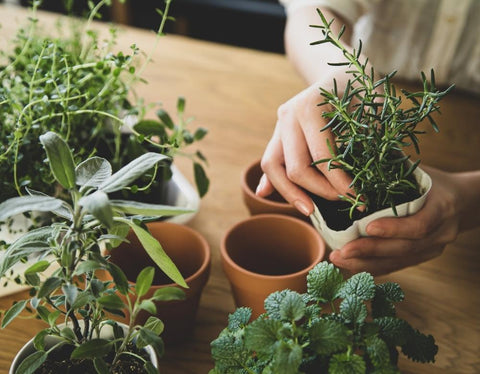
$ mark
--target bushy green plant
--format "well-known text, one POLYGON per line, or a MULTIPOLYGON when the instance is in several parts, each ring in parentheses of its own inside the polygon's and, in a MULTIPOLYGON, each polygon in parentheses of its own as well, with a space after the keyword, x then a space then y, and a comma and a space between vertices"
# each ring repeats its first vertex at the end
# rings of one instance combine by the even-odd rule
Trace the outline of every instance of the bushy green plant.
MULTIPOLYGON (((172 158, 179 152, 193 159, 195 171, 195 177, 200 195, 204 195, 208 188, 208 180, 202 166, 206 160, 200 152, 191 154, 183 151, 184 147, 203 137, 207 131, 201 128, 192 133, 187 129, 188 120, 183 117, 185 102, 180 98, 178 108, 178 121, 174 122, 162 107, 157 108, 157 119, 144 118, 156 105, 144 103, 134 92, 136 85, 143 82, 142 71, 151 58, 147 55, 141 67, 141 52, 134 43, 128 52, 115 51, 118 30, 113 25, 105 41, 92 27, 92 21, 103 6, 111 4, 111 0, 102 0, 95 4, 89 1, 90 11, 87 19, 81 20, 72 16, 60 19, 55 38, 43 30, 37 17, 37 9, 41 4, 41 0, 34 0, 32 4, 28 25, 19 29, 10 51, 4 51, 0 75, 0 201, 24 193, 22 187, 34 186, 43 192, 51 194, 55 187, 37 140, 40 135, 48 131, 58 132, 68 143, 77 160, 96 154, 111 161, 113 168, 117 170, 138 156, 147 152, 155 152, 167 155, 172 158), (127 125, 133 120, 136 126, 127 125)), ((159 172, 155 179, 145 190, 162 183, 164 177, 168 178, 169 167, 165 166, 163 174, 159 172)), ((157 34, 157 41, 162 34, 171 0, 166 0, 166 7, 157 34)))
POLYGON ((130 201, 109 199, 108 194, 126 188, 147 170, 154 169, 167 160, 167 156, 156 153, 146 153, 113 173, 110 162, 95 155, 77 164, 67 144, 57 133, 49 132, 39 137, 47 155, 48 164, 55 180, 70 195, 65 200, 28 189, 25 196, 11 198, 0 204, 0 221, 22 212, 52 212, 57 218, 51 225, 30 230, 10 245, 0 258, 0 277, 2 281, 10 268, 34 254, 36 259, 24 273, 25 283, 32 287, 30 299, 18 300, 2 317, 1 328, 5 327, 25 309, 47 323, 47 327, 35 336, 34 343, 37 351, 25 359, 17 370, 16 374, 31 373, 45 361, 51 352, 66 344, 72 347, 71 359, 90 361, 98 374, 112 372, 117 362, 125 358, 138 360, 148 373, 155 372, 151 364, 136 353, 131 351, 131 344, 140 349, 150 344, 160 356, 163 352, 163 343, 159 335, 163 329, 163 322, 152 316, 143 327, 136 325, 135 320, 141 309, 156 314, 156 307, 153 301, 182 298, 183 290, 175 288, 166 288, 158 291, 150 298, 144 298, 154 278, 154 268, 150 267, 143 270, 138 276, 135 287, 130 286, 124 273, 119 267, 109 261, 100 248, 115 247, 124 240, 131 228, 147 252, 163 272, 179 285, 187 287, 186 283, 175 265, 164 251, 161 245, 142 225, 144 220, 185 213, 185 209, 130 201), (128 310, 130 324, 125 332, 109 316, 113 314, 122 315, 128 310), (101 339, 99 333, 107 325, 114 326, 114 340, 101 339), (47 348, 44 341, 48 335, 59 339, 53 347, 47 348), (104 280, 102 272, 109 272, 113 281, 104 280), (129 297, 120 298, 131 293, 136 294, 136 301, 131 301, 129 297))
POLYGON ((324 38, 311 44, 315 45, 327 43, 339 49, 345 57, 344 61, 330 63, 328 65, 346 67, 346 73, 350 76, 345 87, 338 87, 336 80, 332 91, 320 87, 324 109, 322 116, 330 122, 321 131, 331 130, 335 137, 335 144, 327 143, 332 157, 314 161, 314 165, 327 162, 329 169, 340 169, 351 175, 353 179, 351 185, 357 195, 343 195, 339 197, 350 204, 350 216, 362 206, 368 214, 390 206, 396 214, 395 205, 419 197, 418 183, 412 175, 420 160, 408 164, 409 157, 403 151, 412 144, 417 154, 420 152, 418 135, 424 133, 417 127, 423 120, 428 120, 436 132, 438 128, 432 115, 439 110, 438 103, 454 86, 442 91, 437 89, 432 69, 430 81, 422 72, 423 91, 413 93, 402 89, 403 97, 399 95, 392 81, 395 71, 376 81, 375 70, 370 67, 368 60, 361 61, 362 44, 361 40, 357 49, 350 50, 340 40, 344 32, 345 27, 335 36, 331 29, 331 24, 319 10, 322 25, 312 25, 322 31, 324 38), (404 98, 411 104, 404 108, 404 98))
POLYGON ((400 373, 397 367, 398 349, 412 360, 422 362, 433 362, 438 349, 431 335, 425 335, 416 330, 407 322, 397 317, 394 304, 404 300, 403 292, 397 283, 375 284, 372 276, 364 271, 345 280, 339 270, 327 262, 322 262, 309 272, 307 279, 308 292, 304 295, 287 289, 273 293, 265 299, 265 313, 250 323, 251 313, 249 308, 241 307, 229 316, 228 325, 211 344, 212 355, 216 366, 209 374, 271 374, 322 373, 340 374, 381 373, 400 373))

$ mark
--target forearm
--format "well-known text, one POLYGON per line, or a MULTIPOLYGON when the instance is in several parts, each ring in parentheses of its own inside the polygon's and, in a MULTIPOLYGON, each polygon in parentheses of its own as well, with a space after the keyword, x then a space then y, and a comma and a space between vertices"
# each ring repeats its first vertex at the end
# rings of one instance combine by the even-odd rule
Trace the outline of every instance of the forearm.
POLYGON ((465 172, 454 174, 457 187, 457 200, 459 219, 459 227, 460 231, 465 231, 480 226, 480 171, 474 171, 470 172, 465 172))
MULTIPOLYGON (((300 73, 309 84, 316 82, 327 76, 333 76, 342 71, 344 67, 337 67, 329 66, 327 62, 334 62, 343 61, 344 58, 340 50, 330 45, 319 45, 313 46, 309 44, 323 38, 322 32, 317 28, 310 27, 310 25, 318 25, 322 23, 315 7, 304 7, 295 10, 288 17, 285 32, 285 46, 287 55, 300 73)), ((342 25, 346 25, 346 30, 342 39, 345 45, 349 45, 351 30, 351 26, 338 16, 326 9, 320 9, 328 20, 335 19, 332 28, 336 35, 340 32, 342 25)))

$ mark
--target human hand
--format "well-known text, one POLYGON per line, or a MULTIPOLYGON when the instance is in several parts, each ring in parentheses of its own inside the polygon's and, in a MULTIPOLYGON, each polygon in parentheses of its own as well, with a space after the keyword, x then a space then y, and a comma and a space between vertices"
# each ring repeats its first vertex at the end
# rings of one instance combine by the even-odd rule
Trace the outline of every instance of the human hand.
MULTIPOLYGON (((272 193, 275 189, 290 203, 307 216, 313 212, 313 203, 304 189, 330 200, 337 200, 339 195, 355 192, 349 187, 352 178, 339 169, 328 170, 328 166, 325 162, 311 167, 312 161, 331 157, 327 144, 327 139, 334 145, 333 135, 329 130, 319 131, 328 123, 322 116, 322 109, 317 106, 322 100, 319 91, 319 87, 328 88, 333 83, 333 77, 327 76, 320 82, 315 83, 280 106, 277 113, 278 120, 273 135, 266 148, 261 163, 264 173, 257 188, 257 195, 265 197, 272 193)), ((344 86, 341 82, 342 78, 337 76, 335 80, 340 81, 339 87, 344 86)))
POLYGON ((460 202, 462 198, 464 182, 460 176, 425 167, 424 170, 428 172, 432 178, 433 185, 424 205, 420 211, 413 215, 406 217, 382 218, 371 222, 366 229, 368 236, 347 243, 342 249, 333 251, 330 255, 330 259, 335 265, 352 273, 366 271, 376 275, 386 274, 406 267, 422 263, 441 255, 446 245, 456 239, 461 227, 461 214, 462 206, 460 202))

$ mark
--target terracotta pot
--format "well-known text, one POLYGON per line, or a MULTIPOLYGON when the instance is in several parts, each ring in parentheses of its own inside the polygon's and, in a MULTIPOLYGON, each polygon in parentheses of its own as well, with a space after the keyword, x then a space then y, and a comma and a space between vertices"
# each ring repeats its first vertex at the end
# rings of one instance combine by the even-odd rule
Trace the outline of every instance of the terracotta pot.
MULTIPOLYGON (((9 370, 9 374, 14 374, 21 363, 30 355, 36 351, 34 344, 34 340, 33 338, 25 344, 19 351, 12 362, 11 366, 9 370)), ((150 346, 148 346, 143 349, 148 353, 151 362, 155 368, 159 369, 158 363, 158 359, 154 349, 150 346)), ((105 339, 109 339, 113 338, 113 330, 111 326, 105 323, 101 330, 100 337, 105 339)), ((47 336, 45 339, 45 349, 47 350, 52 347, 59 342, 59 338, 51 336, 47 336)), ((119 322, 120 327, 125 331, 127 330, 128 326, 119 322)), ((82 327, 83 325, 83 320, 78 321, 82 327)), ((61 327, 66 324, 62 324, 58 326, 61 327)))
POLYGON ((226 232, 221 244, 221 258, 224 271, 230 282, 235 302, 237 307, 246 306, 252 308, 252 319, 264 312, 264 300, 270 293, 287 288, 301 293, 306 292, 306 276, 309 270, 322 260, 325 254, 325 245, 321 237, 312 226, 303 221, 289 216, 273 214, 266 214, 253 216, 236 224, 226 232))
POLYGON ((243 201, 251 215, 264 214, 270 213, 287 215, 299 218, 308 222, 310 222, 308 218, 297 210, 294 206, 290 204, 276 191, 269 196, 264 198, 256 195, 255 192, 263 172, 260 165, 260 160, 256 160, 245 168, 241 176, 241 185, 243 201))
MULTIPOLYGON (((165 328, 162 337, 167 345, 176 344, 189 338, 193 331, 201 294, 210 274, 211 253, 207 241, 196 231, 186 226, 167 222, 153 222, 147 224, 149 231, 161 244, 165 251, 173 261, 185 279, 189 289, 184 289, 186 296, 185 300, 162 302, 156 302, 157 308, 156 316, 164 322, 165 328)), ((148 266, 154 266, 156 270, 153 285, 145 297, 150 297, 158 288, 178 286, 171 281, 154 263, 145 251, 133 232, 129 232, 127 238, 131 243, 124 243, 110 252, 110 260, 121 268, 125 273, 129 281, 133 283, 142 269, 148 266)), ((135 322, 143 324, 150 315, 149 313, 142 311, 135 322)))
MULTIPOLYGON (((349 242, 363 236, 367 236, 366 231, 367 225, 374 220, 385 217, 396 217, 390 207, 373 213, 367 216, 353 222, 353 224, 344 230, 335 230, 329 227, 318 207, 314 203, 314 212, 310 217, 314 226, 325 241, 329 250, 336 250, 341 248, 349 242)), ((424 171, 417 167, 413 173, 420 188, 421 196, 415 200, 401 204, 396 207, 397 213, 399 217, 410 215, 415 213, 421 209, 432 186, 432 181, 429 175, 424 171)))

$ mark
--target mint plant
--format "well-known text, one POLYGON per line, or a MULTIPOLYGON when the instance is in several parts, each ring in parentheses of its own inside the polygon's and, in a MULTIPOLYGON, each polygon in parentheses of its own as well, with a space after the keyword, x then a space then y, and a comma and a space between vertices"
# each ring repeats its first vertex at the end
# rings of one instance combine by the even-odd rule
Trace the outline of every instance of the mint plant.
POLYGON ((433 69, 429 81, 424 73, 420 73, 424 91, 411 92, 402 89, 403 97, 399 95, 392 80, 397 72, 392 72, 377 81, 374 69, 370 67, 368 60, 361 61, 362 45, 361 41, 356 49, 351 50, 344 45, 341 40, 345 27, 335 36, 331 29, 331 24, 319 10, 322 25, 311 25, 320 29, 324 38, 311 45, 329 44, 339 49, 344 57, 344 61, 332 62, 328 65, 347 67, 346 73, 350 76, 345 87, 338 87, 335 79, 332 91, 320 88, 321 95, 324 100, 320 105, 325 107, 322 116, 330 122, 320 131, 331 130, 335 137, 335 143, 326 142, 332 157, 314 161, 314 165, 327 162, 329 169, 340 169, 351 175, 353 179, 351 185, 355 191, 355 195, 343 195, 339 198, 348 203, 351 219, 361 206, 368 213, 391 207, 396 216, 396 205, 420 197, 418 184, 413 175, 421 160, 409 163, 410 157, 403 152, 406 148, 413 145, 417 155, 420 151, 418 135, 425 133, 417 127, 423 120, 428 120, 434 130, 438 132, 438 128, 432 114, 439 111, 438 103, 454 86, 441 90, 437 90, 433 69), (404 104, 406 98, 410 105, 407 109, 404 104))
POLYGON ((129 201, 109 199, 108 194, 126 188, 147 170, 154 169, 167 160, 167 156, 156 153, 146 153, 113 173, 111 164, 106 160, 95 155, 77 164, 66 142, 57 133, 49 132, 40 137, 53 178, 70 195, 64 199, 50 196, 27 188, 27 195, 9 199, 0 204, 0 220, 22 213, 33 212, 52 212, 57 218, 51 225, 32 229, 11 244, 0 257, 0 278, 2 282, 9 270, 19 262, 29 258, 34 260, 24 274, 26 284, 31 286, 30 299, 19 300, 1 316, 1 327, 4 328, 26 308, 32 315, 45 321, 48 327, 35 335, 34 344, 37 351, 25 359, 17 370, 17 374, 30 373, 50 359, 60 347, 70 347, 70 361, 90 365, 82 372, 96 372, 100 374, 111 372, 123 373, 118 367, 123 360, 135 360, 146 374, 155 372, 151 363, 143 358, 138 352, 147 345, 151 345, 160 356, 163 352, 163 343, 159 335, 163 329, 163 322, 152 316, 144 326, 135 325, 135 320, 141 309, 156 314, 154 301, 177 299, 183 297, 183 290, 176 288, 159 289, 150 299, 145 296, 152 283, 155 271, 153 267, 146 268, 139 274, 134 287, 130 285, 122 269, 108 261, 108 255, 101 252, 105 248, 116 248, 124 239, 131 228, 146 251, 164 273, 180 286, 187 287, 182 275, 163 249, 161 245, 143 226, 142 221, 188 212, 180 208, 129 201), (124 331, 109 315, 123 315, 126 310, 130 316, 128 326, 124 331), (114 338, 106 341, 99 333, 108 325, 113 326, 114 338), (52 347, 47 347, 45 339, 48 335, 58 339, 52 347), (104 272, 110 273, 112 281, 104 280, 104 272))
POLYGON ((307 277, 307 294, 301 294, 287 289, 273 293, 265 299, 266 312, 251 322, 251 310, 243 306, 229 316, 228 325, 210 345, 215 367, 209 374, 263 374, 328 373, 332 374, 399 373, 397 365, 399 350, 414 362, 433 362, 438 350, 433 337, 421 333, 404 320, 396 317, 395 304, 404 300, 404 294, 399 285, 394 283, 375 284, 373 277, 365 271, 345 280, 339 270, 327 262, 322 262, 310 271, 307 277))
MULTIPOLYGON (((48 165, 43 162, 42 150, 37 141, 39 136, 48 131, 55 131, 64 138, 74 152, 74 158, 79 161, 93 154, 109 159, 115 171, 145 152, 156 152, 173 158, 177 155, 190 157, 194 163, 195 177, 200 195, 204 195, 208 189, 208 179, 204 171, 205 158, 201 153, 185 151, 185 147, 202 138, 207 131, 201 128, 192 133, 189 129, 189 120, 183 117, 184 99, 179 100, 178 111, 178 121, 173 122, 165 109, 155 104, 146 103, 135 93, 135 87, 146 82, 142 76, 144 68, 151 60, 151 54, 142 59, 142 51, 134 44, 126 51, 117 51, 117 28, 112 26, 105 40, 91 25, 102 8, 111 4, 111 0, 87 2, 90 10, 86 19, 80 20, 73 16, 60 19, 54 38, 42 28, 36 12, 42 0, 33 0, 28 25, 20 28, 12 41, 11 50, 0 52, 0 168, 0 201, 24 193, 24 187, 32 187, 51 195, 54 189, 48 165), (145 118, 149 112, 157 108, 157 118, 145 118), (131 122, 138 123, 134 128, 131 122)), ((144 186, 138 181, 136 190, 142 195, 169 178, 169 166, 165 165, 163 173, 158 173, 150 185, 144 186)), ((154 50, 166 24, 171 0, 167 0, 157 35, 154 50)))

